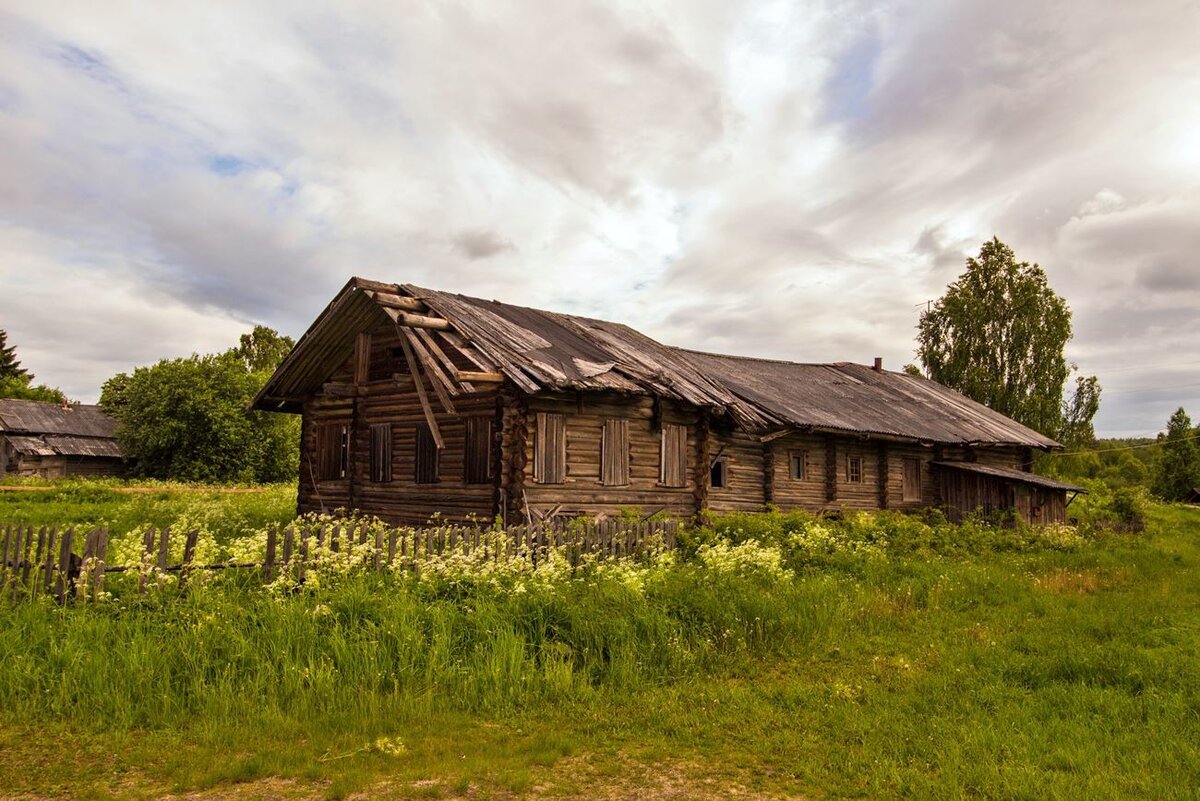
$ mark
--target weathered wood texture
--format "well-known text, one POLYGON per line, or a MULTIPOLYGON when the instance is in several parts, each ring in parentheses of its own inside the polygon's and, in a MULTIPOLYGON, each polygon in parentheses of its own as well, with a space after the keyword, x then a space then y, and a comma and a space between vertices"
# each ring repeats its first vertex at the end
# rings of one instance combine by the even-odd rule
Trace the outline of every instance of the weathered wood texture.
MULTIPOLYGON (((369 337, 371 358, 365 367, 352 356, 330 380, 353 383, 355 369, 367 378, 348 399, 319 393, 304 404, 301 444, 301 464, 298 506, 300 513, 358 508, 393 523, 424 523, 437 513, 447 520, 491 519, 495 500, 491 479, 479 484, 467 481, 467 417, 495 418, 497 389, 493 384, 482 391, 455 396, 453 415, 435 401, 430 405, 444 445, 437 457, 436 482, 418 484, 416 473, 417 428, 428 421, 394 327, 383 324, 369 337), (351 426, 348 476, 341 479, 320 480, 317 428, 328 423, 351 426), (375 481, 371 472, 372 426, 390 426, 391 440, 390 481, 375 481)), ((386 438, 376 429, 376 446, 386 438)), ((433 379, 427 374, 420 375, 427 387, 433 379)), ((374 477, 386 476, 386 471, 379 471, 374 477)))
MULTIPOLYGON (((691 515, 694 511, 694 498, 691 486, 668 486, 661 480, 663 437, 662 428, 656 429, 654 404, 649 397, 625 396, 614 393, 588 393, 581 395, 539 396, 528 399, 527 434, 525 439, 523 480, 525 496, 532 512, 557 515, 611 513, 623 507, 640 507, 648 513, 661 509, 675 513, 691 515), (539 417, 546 414, 561 414, 565 424, 566 471, 561 483, 542 483, 535 480, 533 468, 539 417), (628 449, 627 475, 613 465, 609 478, 628 481, 623 484, 607 486, 602 483, 602 441, 606 424, 623 430, 620 444, 628 449), (623 421, 617 427, 607 421, 623 421)), ((694 475, 696 414, 687 412, 670 403, 663 403, 660 416, 662 422, 686 427, 685 451, 689 460, 683 475, 694 475)))

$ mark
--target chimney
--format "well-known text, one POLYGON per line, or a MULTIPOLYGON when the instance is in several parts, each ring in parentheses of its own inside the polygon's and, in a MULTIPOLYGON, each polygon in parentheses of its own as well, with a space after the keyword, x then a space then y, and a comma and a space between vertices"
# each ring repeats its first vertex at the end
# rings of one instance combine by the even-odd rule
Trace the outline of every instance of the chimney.
POLYGON ((873 370, 877 372, 883 372, 883 358, 878 356, 874 358, 873 370))

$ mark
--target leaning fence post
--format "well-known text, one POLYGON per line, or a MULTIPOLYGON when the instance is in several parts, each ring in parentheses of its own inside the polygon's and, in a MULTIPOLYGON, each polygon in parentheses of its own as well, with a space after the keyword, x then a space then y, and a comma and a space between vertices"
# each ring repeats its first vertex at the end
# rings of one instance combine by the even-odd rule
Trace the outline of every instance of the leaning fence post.
POLYGON ((383 552, 383 530, 376 525, 374 536, 374 543, 373 566, 375 570, 379 570, 382 566, 383 552))
POLYGON ((96 560, 94 566, 94 578, 91 584, 93 601, 99 597, 103 591, 104 580, 107 569, 107 552, 109 533, 107 528, 101 528, 98 536, 96 550, 96 560))
POLYGON ((306 528, 301 528, 300 540, 299 557, 296 578, 297 583, 303 583, 305 572, 305 564, 309 554, 309 541, 310 531, 306 528))
POLYGON ((179 587, 181 592, 187 588, 189 582, 199 535, 199 529, 192 529, 186 534, 182 561, 180 567, 179 587))
MULTIPOLYGON (((59 532, 58 528, 51 528, 46 543, 46 558, 42 562, 40 573, 42 573, 42 591, 49 595, 54 586, 54 566, 58 561, 58 555, 54 551, 54 542, 58 540, 59 532)), ((38 544, 41 544, 41 537, 38 537, 38 544)), ((66 539, 66 534, 62 535, 66 539)))
POLYGON ((93 528, 85 535, 83 552, 81 557, 80 570, 80 576, 85 581, 75 583, 75 595, 78 600, 86 601, 91 585, 91 581, 94 577, 92 573, 92 564, 94 560, 97 541, 100 529, 93 528))
POLYGON ((23 549, 24 537, 24 527, 18 525, 15 530, 15 537, 13 547, 11 554, 12 566, 9 576, 13 589, 14 596, 17 591, 21 581, 21 558, 23 549))
POLYGON ((154 548, 157 530, 150 526, 143 534, 143 546, 141 560, 139 566, 138 592, 141 594, 145 592, 148 573, 152 568, 151 564, 154 552, 154 548))
POLYGON ((69 593, 71 582, 71 570, 73 537, 74 531, 73 527, 68 527, 61 538, 58 561, 58 568, 59 572, 56 584, 56 600, 60 603, 64 603, 69 593))
POLYGON ((390 566, 394 564, 397 550, 397 540, 399 533, 398 529, 394 527, 389 529, 388 538, 388 549, 387 564, 390 566))
POLYGON ((263 567, 263 579, 265 583, 269 583, 273 580, 274 574, 276 551, 277 527, 271 524, 268 529, 264 562, 263 567))
POLYGON ((2 561, 0 561, 0 589, 7 587, 8 571, 8 565, 11 541, 12 537, 12 528, 11 524, 5 527, 2 556, 2 561))
POLYGON ((167 566, 170 529, 170 525, 161 530, 157 558, 157 567, 160 572, 165 571, 167 566))

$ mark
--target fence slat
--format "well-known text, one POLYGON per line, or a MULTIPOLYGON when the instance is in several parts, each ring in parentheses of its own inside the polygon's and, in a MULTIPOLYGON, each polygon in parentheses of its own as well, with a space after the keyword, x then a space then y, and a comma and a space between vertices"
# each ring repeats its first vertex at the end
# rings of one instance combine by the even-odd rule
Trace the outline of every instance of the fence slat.
POLYGON ((388 535, 388 549, 387 562, 390 567, 394 563, 397 550, 397 542, 399 531, 395 528, 390 528, 388 535))
POLYGON ((91 583, 93 600, 97 599, 103 591, 104 580, 107 566, 107 553, 109 538, 109 532, 107 528, 101 528, 98 536, 96 550, 96 561, 94 567, 94 575, 91 583))
POLYGON ((5 528, 3 543, 2 560, 0 563, 0 588, 7 586, 9 556, 12 537, 12 526, 8 524, 5 528))
POLYGON ((169 540, 171 527, 167 526, 161 530, 158 547, 157 560, 157 568, 161 571, 165 571, 167 567, 169 550, 169 540))
POLYGON ((157 532, 152 526, 143 533, 143 545, 141 561, 139 567, 138 594, 145 593, 148 573, 151 567, 154 551, 157 532))
POLYGON ((183 555, 180 570, 179 587, 181 592, 186 591, 190 580, 190 574, 192 570, 199 534, 199 529, 192 529, 186 534, 183 555))
POLYGON ((56 599, 61 603, 65 601, 70 592, 72 580, 71 571, 73 555, 72 551, 74 532, 73 527, 68 527, 63 533, 61 539, 58 558, 58 575, 56 585, 56 599))
MULTIPOLYGON (((42 527, 39 533, 37 550, 39 555, 38 562, 38 571, 41 575, 41 581, 42 591, 48 595, 54 588, 54 573, 55 565, 59 563, 59 555, 55 548, 57 540, 57 527, 51 527, 48 533, 46 527, 42 527)), ((32 596, 37 588, 38 581, 35 577, 35 586, 30 588, 32 596)))
POLYGON ((268 528, 266 547, 264 558, 263 573, 263 578, 265 582, 269 583, 273 580, 275 567, 276 549, 277 527, 271 524, 268 528))

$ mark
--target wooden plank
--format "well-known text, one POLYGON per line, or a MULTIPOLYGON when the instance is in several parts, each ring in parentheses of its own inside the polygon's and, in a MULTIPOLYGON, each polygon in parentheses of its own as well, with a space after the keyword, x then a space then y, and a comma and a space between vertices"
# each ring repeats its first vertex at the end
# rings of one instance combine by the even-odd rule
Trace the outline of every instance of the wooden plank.
POLYGON ((456 379, 461 382, 478 383, 502 383, 506 377, 502 373, 491 371, 465 371, 456 369, 454 372, 456 379))
POLYGON ((143 535, 143 544, 142 555, 139 570, 138 591, 140 594, 146 592, 146 582, 154 551, 157 530, 151 527, 146 529, 143 535))
POLYGON ((93 578, 90 584, 92 591, 92 599, 97 600, 103 592, 104 581, 107 569, 107 553, 109 541, 109 529, 101 528, 98 533, 95 562, 93 568, 93 578))
MULTIPOLYGON (((55 549, 58 532, 56 527, 51 527, 48 532, 44 525, 39 531, 37 548, 39 571, 42 575, 44 592, 48 594, 52 591, 55 566, 58 562, 58 554, 55 549)), ((36 575, 34 585, 30 589, 31 597, 36 593, 38 581, 36 575)))
POLYGON ((411 331, 405 330, 404 332, 409 344, 417 358, 424 368, 425 376, 430 379, 430 383, 443 407, 448 414, 457 414, 450 397, 451 394, 455 395, 459 394, 459 390, 445 374, 425 349, 417 336, 411 331))
POLYGON ((277 526, 273 525, 268 527, 268 533, 264 558, 263 573, 264 581, 268 583, 272 581, 275 573, 276 561, 277 539, 278 535, 277 526))
POLYGON ((421 407, 435 442, 439 450, 445 446, 442 436, 428 399, 412 348, 407 339, 398 330, 401 345, 411 375, 414 381, 421 407))
POLYGON ((458 350, 468 360, 485 373, 496 372, 497 366, 489 356, 481 351, 477 346, 452 331, 441 331, 437 333, 439 337, 458 350))
POLYGON ((161 571, 165 571, 167 567, 169 551, 169 540, 171 527, 167 526, 161 530, 159 539, 157 557, 157 568, 161 571))
POLYGON ((384 306, 402 311, 420 313, 429 311, 427 307, 422 301, 415 298, 379 291, 380 292, 368 292, 377 302, 384 306))
POLYGON ((354 366, 353 382, 357 388, 369 381, 370 368, 371 336, 370 332, 363 332, 356 335, 353 367, 354 366))
POLYGON ((73 527, 68 527, 62 535, 59 549, 58 564, 58 575, 56 585, 56 600, 60 603, 64 602, 69 594, 71 586, 71 566, 73 554, 72 549, 73 545, 74 531, 73 527))
POLYGON ((442 331, 450 329, 450 325, 448 320, 428 316, 402 312, 397 315, 396 321, 397 325, 410 328, 422 328, 442 331))
POLYGON ((413 329, 416 336, 426 350, 441 368, 448 381, 448 385, 453 389, 453 383, 462 381, 457 376, 458 371, 457 367, 438 344, 433 335, 427 329, 413 329))
POLYGON ((12 525, 5 525, 2 554, 0 557, 0 588, 6 586, 8 574, 8 566, 10 549, 12 538, 12 525))
POLYGON ((394 564, 397 551, 397 543, 399 532, 397 528, 390 528, 388 535, 388 543, 387 564, 390 566, 394 564))
POLYGON ((33 547, 34 533, 34 526, 27 526, 25 534, 23 563, 22 565, 21 578, 23 584, 28 587, 31 569, 34 564, 31 560, 33 547))
POLYGON ((186 534, 182 560, 180 566, 180 573, 179 586, 181 591, 186 590, 189 582, 189 576, 192 571, 199 534, 199 529, 192 529, 186 534))
POLYGON ((35 597, 40 581, 40 576, 44 575, 45 592, 49 593, 51 589, 51 584, 54 562, 54 540, 57 534, 57 528, 51 528, 49 532, 51 542, 48 549, 46 543, 48 531, 46 526, 42 526, 38 531, 36 549, 34 558, 35 572, 33 584, 29 586, 30 597, 35 597))

